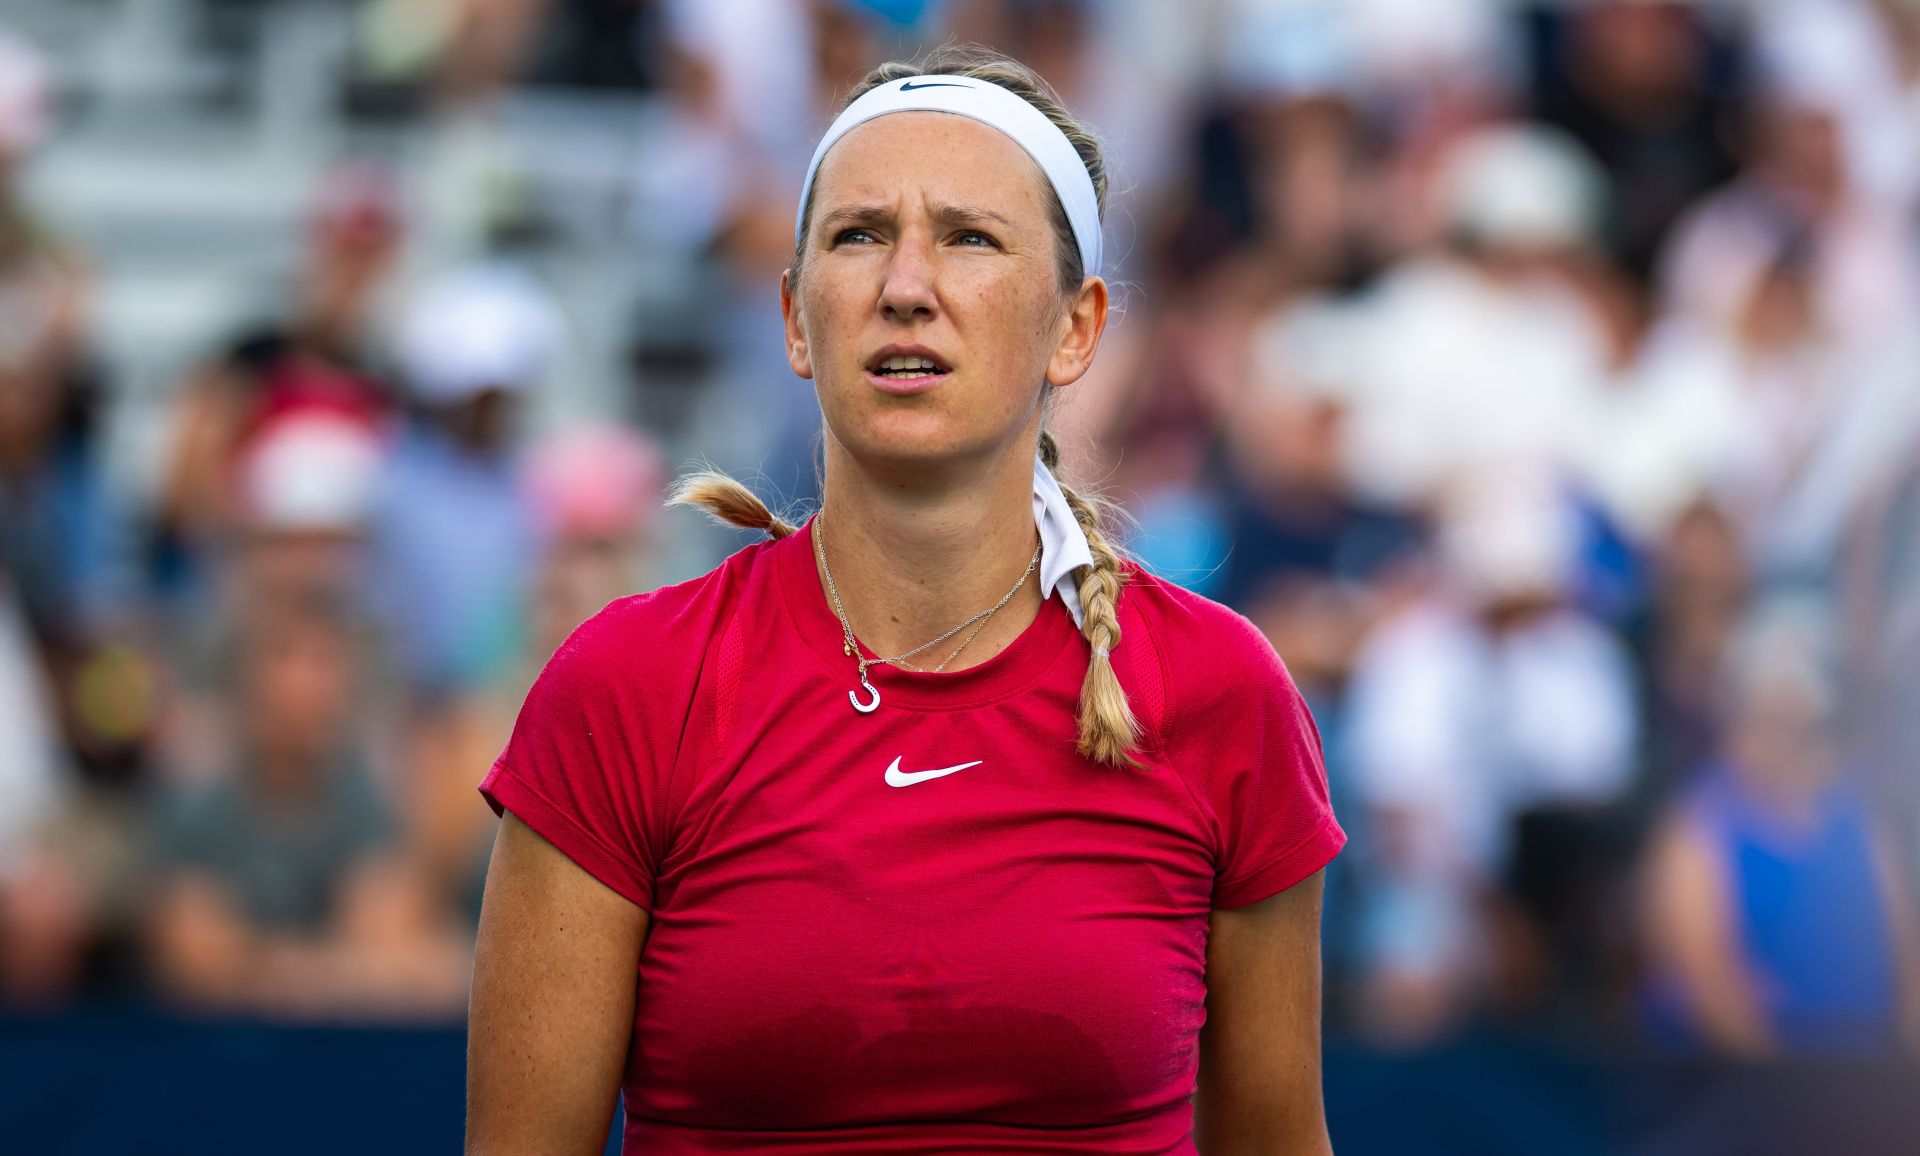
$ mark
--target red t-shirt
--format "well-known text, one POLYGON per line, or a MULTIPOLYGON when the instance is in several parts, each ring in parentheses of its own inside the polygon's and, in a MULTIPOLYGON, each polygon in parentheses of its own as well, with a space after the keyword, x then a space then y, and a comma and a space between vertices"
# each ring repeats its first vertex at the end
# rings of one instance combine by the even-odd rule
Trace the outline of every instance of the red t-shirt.
POLYGON ((1076 754, 1075 708, 1090 652, 1058 598, 1000 655, 956 673, 870 669, 884 701, 870 716, 852 710, 856 670, 816 574, 808 528, 740 550, 704 578, 615 601, 561 645, 530 692, 506 749, 480 787, 495 809, 508 808, 600 881, 650 912, 624 1087, 629 1153, 1064 1152, 1189 1153, 1210 910, 1246 905, 1289 887, 1326 865, 1346 840, 1330 809, 1317 730, 1273 648, 1244 617, 1130 566, 1115 667, 1148 731, 1141 770, 1099 766, 1076 754))

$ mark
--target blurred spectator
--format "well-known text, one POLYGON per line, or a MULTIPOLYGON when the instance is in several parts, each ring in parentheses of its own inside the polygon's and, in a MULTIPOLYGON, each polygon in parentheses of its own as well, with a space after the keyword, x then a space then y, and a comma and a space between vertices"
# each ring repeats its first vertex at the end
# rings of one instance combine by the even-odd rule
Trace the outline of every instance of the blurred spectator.
POLYGON ((11 573, 41 643, 65 648, 77 644, 106 611, 110 525, 90 439, 90 385, 82 380, 85 333, 86 278, 79 257, 29 210, 19 197, 20 171, 51 126, 52 76, 46 63, 26 45, 0 32, 0 560, 11 573))
POLYGON ((550 17, 540 24, 540 41, 529 70, 533 83, 554 83, 574 88, 651 91, 661 86, 665 69, 663 4, 656 0, 559 0, 550 4, 550 17))
POLYGON ((443 901, 476 924, 486 868, 496 826, 490 811, 472 806, 473 770, 497 755, 519 702, 548 657, 574 628, 613 600, 648 588, 654 560, 653 524, 668 477, 660 453, 644 435, 614 425, 583 425, 541 440, 529 451, 524 474, 538 552, 524 616, 528 625, 512 676, 485 690, 448 703, 414 720, 407 773, 412 841, 441 889, 443 901))
POLYGON ((176 783, 202 782, 216 771, 237 721, 232 715, 228 654, 241 638, 291 603, 314 598, 334 602, 363 616, 367 611, 365 557, 369 518, 387 447, 378 432, 355 418, 313 409, 292 412, 277 420, 247 444, 229 474, 233 492, 226 499, 235 522, 208 583, 212 589, 206 611, 174 630, 166 721, 160 751, 163 776, 176 783))
POLYGON ((586 425, 542 440, 530 454, 526 477, 543 543, 540 573, 535 585, 533 636, 526 655, 541 665, 573 629, 614 599, 643 589, 654 521, 668 478, 660 450, 642 434, 615 425, 586 425))
POLYGON ((1451 1028, 1493 994, 1535 998, 1558 982, 1587 978, 1556 973, 1592 948, 1611 823, 1607 810, 1628 788, 1638 727, 1631 668, 1617 639, 1566 602, 1577 550, 1578 523, 1549 476, 1505 470, 1461 480, 1450 493, 1439 531, 1440 589, 1382 622, 1363 645, 1355 665, 1346 720, 1354 788, 1374 835, 1369 853, 1360 1016, 1376 1037, 1403 1044, 1427 1042, 1451 1028))
MULTIPOLYGON (((1916 893, 1920 893, 1920 776, 1913 773, 1913 753, 1920 750, 1920 713, 1912 709, 1911 688, 1920 684, 1920 452, 1920 421, 1911 420, 1890 426, 1901 435, 1896 467, 1881 474, 1851 510, 1837 549, 1836 612, 1843 624, 1846 701, 1845 748, 1861 769, 1862 784, 1886 822, 1890 840, 1916 893)), ((1920 391, 1910 386, 1897 394, 1910 405, 1920 404, 1920 391)), ((1901 362, 1909 379, 1920 361, 1901 362)))
POLYGON ((409 686, 428 700, 490 686, 508 670, 522 644, 521 628, 535 561, 535 527, 515 452, 522 395, 539 383, 559 351, 563 334, 560 316, 548 292, 527 274, 508 266, 481 266, 458 271, 429 286, 408 309, 400 338, 399 361, 417 411, 401 435, 378 493, 373 542, 374 588, 409 686))
POLYGON ((1909 0, 1781 0, 1755 7, 1755 52, 1761 70, 1780 84, 1802 91, 1832 111, 1850 180, 1862 197, 1896 211, 1920 208, 1920 156, 1912 143, 1920 115, 1920 10, 1909 0))
POLYGON ((1827 569, 1850 509, 1888 474, 1916 424, 1907 361, 1914 337, 1896 330, 1866 334, 1835 323, 1821 305, 1821 232, 1795 216, 1753 212, 1736 249, 1716 258, 1713 315, 1678 313, 1662 323, 1639 367, 1634 411, 1616 435, 1642 449, 1613 455, 1611 483, 1622 503, 1652 517, 1654 532, 1666 521, 1657 511, 1692 493, 1706 492, 1738 522, 1756 564, 1772 575, 1819 579, 1827 569))
POLYGON ((139 777, 153 716, 152 667, 126 640, 132 594, 120 512, 106 487, 99 437, 101 385, 88 359, 88 274, 80 257, 25 201, 28 161, 53 128, 55 76, 48 62, 22 41, 0 31, 0 592, 0 711, 8 737, 0 759, 0 931, 0 999, 45 1003, 79 993, 105 936, 113 884, 130 838, 119 789, 139 777))
POLYGON ((1218 436, 1258 368, 1252 364, 1254 334, 1294 297, 1321 289, 1350 290, 1372 273, 1378 200, 1363 112, 1356 102, 1357 63, 1350 16, 1337 4, 1256 2, 1223 5, 1213 35, 1219 69, 1190 115, 1186 180, 1170 183, 1168 200, 1148 223, 1143 273, 1155 290, 1148 315, 1117 331, 1139 333, 1141 350, 1124 361, 1129 376, 1094 399, 1106 413, 1084 425, 1101 440, 1093 456, 1116 489, 1134 495, 1143 523, 1142 546, 1152 551, 1182 541, 1183 564, 1167 572, 1208 592, 1213 568, 1228 554, 1229 518, 1207 480, 1218 436))
MULTIPOLYGON (((1805 311, 1817 329, 1845 347, 1871 346, 1908 324, 1920 302, 1920 273, 1914 265, 1914 226, 1902 209, 1872 195, 1848 146, 1848 108, 1856 61, 1830 58, 1819 51, 1820 40, 1802 40, 1770 56, 1746 137, 1739 179, 1696 206, 1679 225, 1659 274, 1667 303, 1678 315, 1730 333, 1749 321, 1755 284, 1780 265, 1783 248, 1792 249, 1806 297, 1805 311)), ((1912 141, 1918 117, 1907 111, 1907 141, 1912 141)))
POLYGON ((45 1005, 74 994, 81 980, 82 956, 96 919, 87 889, 75 869, 68 848, 58 841, 71 787, 52 722, 51 696, 42 681, 41 666, 11 590, 0 604, 0 760, 0 853, 0 1005, 45 1005))
MULTIPOLYGON (((1150 328, 1142 337, 1138 366, 1122 366, 1123 377, 1109 385, 1110 393, 1094 399, 1104 411, 1083 416, 1080 425, 1106 445, 1090 457, 1108 469, 1092 473, 1128 497, 1145 521, 1144 538, 1163 538, 1197 507, 1203 524, 1215 521, 1214 497, 1204 492, 1223 417, 1245 381, 1248 367, 1248 337, 1273 302, 1273 286, 1252 262, 1223 262, 1205 269, 1139 323, 1150 328)), ((1212 565, 1224 552, 1225 543, 1202 555, 1199 565, 1212 565)), ((1058 409, 1072 415, 1078 403, 1070 391, 1058 409)), ((1183 581, 1198 580, 1196 569, 1182 576, 1183 581)))
POLYGON ((377 491, 368 578, 375 607, 387 634, 400 681, 403 821, 445 904, 469 894, 475 838, 489 813, 472 805, 472 771, 497 753, 514 710, 505 696, 522 689, 520 663, 530 643, 529 618, 540 562, 538 512, 517 449, 523 396, 540 383, 560 349, 563 322, 548 291, 522 270, 498 263, 455 270, 429 285, 406 311, 399 339, 399 361, 415 406, 377 491))
POLYGON ((394 406, 387 384, 365 368, 378 296, 398 249, 399 228, 397 192, 388 175, 367 166, 353 166, 337 171, 321 191, 310 222, 306 263, 298 280, 290 319, 252 331, 184 384, 176 400, 173 438, 156 513, 150 563, 160 590, 189 603, 207 597, 218 554, 243 527, 247 513, 234 505, 240 489, 233 474, 253 446, 279 422, 318 413, 380 433, 391 420, 394 406))
POLYGON ((1415 510, 1429 504, 1459 471, 1503 462, 1544 463, 1570 472, 1604 391, 1611 352, 1607 324, 1578 273, 1593 253, 1604 193, 1595 165, 1572 140, 1540 127, 1511 125, 1484 129, 1459 139, 1442 158, 1433 189, 1446 227, 1447 247, 1435 256, 1405 260, 1381 282, 1351 340, 1359 368, 1351 426, 1356 486, 1377 500, 1415 510))
POLYGON ((412 111, 427 102, 458 106, 480 103, 498 94, 516 75, 535 48, 542 22, 557 0, 372 0, 364 6, 353 54, 348 103, 362 111, 412 111))
POLYGON ((1734 64, 1724 39, 1725 27, 1701 6, 1675 0, 1605 1, 1543 10, 1533 18, 1541 40, 1534 61, 1534 102, 1542 119, 1571 133, 1604 167, 1608 190, 1605 235, 1611 255, 1639 279, 1650 276, 1671 227, 1698 198, 1733 176, 1730 111, 1734 64))
POLYGON ((115 524, 94 445, 99 386, 86 362, 88 279, 81 256, 24 203, 21 192, 23 169, 50 129, 53 115, 53 73, 35 50, 0 31, 0 562, 11 574, 39 643, 72 659, 113 612, 124 610, 126 576, 114 567, 115 524))
POLYGON ((1654 592, 1638 634, 1647 729, 1644 797, 1664 802, 1676 786, 1714 752, 1723 704, 1716 690, 1729 643, 1743 616, 1752 586, 1750 567, 1739 530, 1719 507, 1702 498, 1680 514, 1655 549, 1654 592))
POLYGON ((247 605, 311 593, 348 598, 360 593, 363 542, 388 448, 383 433, 359 421, 321 411, 284 416, 246 447, 236 467, 237 508, 245 535, 234 559, 234 578, 241 590, 230 610, 245 618, 247 605))
POLYGON ((1823 613, 1806 605, 1775 602, 1750 619, 1724 670, 1727 728, 1721 755, 1666 818, 1648 855, 1644 927, 1654 1008, 1681 1038, 1706 1048, 1752 1058, 1792 1052, 1884 1051, 1903 1039, 1920 1048, 1920 922, 1904 875, 1896 869, 1881 827, 1844 772, 1832 740, 1838 701, 1823 613))
POLYGON ((1156 277, 1164 283, 1182 286, 1217 275, 1219 264, 1254 264, 1272 287, 1350 286, 1370 269, 1377 205, 1363 160, 1368 143, 1353 19, 1341 4, 1251 1, 1225 5, 1220 33, 1221 76, 1191 128, 1193 175, 1161 225, 1156 277))
POLYGON ((400 845, 390 810, 377 793, 362 745, 360 686, 350 619, 329 600, 306 596, 256 617, 240 639, 232 684, 237 698, 235 767, 215 782, 174 791, 157 819, 150 929, 156 981, 171 1000, 200 1009, 297 1018, 452 1016, 463 1004, 466 975, 465 948, 442 923, 400 845))
POLYGON ((1846 402, 1850 387, 1848 352, 1816 315, 1812 235, 1783 225, 1783 230, 1762 248, 1757 237, 1749 277, 1739 285, 1727 284, 1730 313, 1724 326, 1702 326, 1677 319, 1670 324, 1649 368, 1649 404, 1664 411, 1659 418, 1688 433, 1658 434, 1652 412, 1643 424, 1649 435, 1679 448, 1683 439, 1692 442, 1692 479, 1712 493, 1755 539, 1791 495, 1846 402))
POLYGON ((1319 300, 1293 306, 1273 319, 1255 336, 1251 379, 1226 417, 1224 438, 1230 472, 1224 540, 1231 544, 1218 588, 1219 596, 1260 624, 1287 660, 1297 681, 1334 688, 1343 682, 1357 634, 1375 608, 1366 604, 1371 586, 1384 580, 1390 567, 1408 560, 1420 543, 1415 521, 1382 507, 1353 492, 1352 479, 1358 464, 1349 457, 1345 435, 1353 387, 1353 308, 1319 300))

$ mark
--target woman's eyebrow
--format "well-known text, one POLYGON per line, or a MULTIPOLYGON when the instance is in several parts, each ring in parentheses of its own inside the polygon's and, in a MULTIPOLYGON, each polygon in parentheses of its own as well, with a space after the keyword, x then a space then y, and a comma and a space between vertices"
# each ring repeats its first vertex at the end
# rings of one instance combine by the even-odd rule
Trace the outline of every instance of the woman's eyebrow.
MULTIPOLYGON (((1011 228, 1011 221, 1001 213, 986 208, 958 205, 940 205, 933 208, 932 213, 935 220, 950 227, 977 226, 992 224, 1011 228)), ((822 231, 849 225, 877 225, 891 223, 895 217, 891 209, 878 206, 842 206, 827 211, 821 218, 820 224, 822 231)))
POLYGON ((882 224, 891 221, 893 215, 890 210, 875 206, 844 206, 827 211, 822 217, 820 223, 823 232, 834 227, 853 224, 864 225, 882 224))
POLYGON ((1011 227, 1011 221, 1005 216, 992 210, 978 207, 955 205, 941 205, 935 207, 933 214, 936 220, 950 226, 959 226, 996 224, 1003 227, 1011 227))

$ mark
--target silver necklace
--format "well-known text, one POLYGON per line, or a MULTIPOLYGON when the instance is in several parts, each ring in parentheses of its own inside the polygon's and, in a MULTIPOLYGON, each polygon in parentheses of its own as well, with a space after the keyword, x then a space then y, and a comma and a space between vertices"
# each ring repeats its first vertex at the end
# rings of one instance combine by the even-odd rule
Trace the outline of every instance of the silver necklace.
MULTIPOLYGON (((848 696, 854 708, 861 713, 872 713, 880 704, 880 694, 870 682, 867 671, 874 664, 902 665, 903 660, 946 640, 977 623, 981 626, 1018 593, 1037 566, 1042 548, 1037 544, 1028 566, 1014 586, 993 606, 970 617, 949 631, 892 658, 868 658, 862 655, 827 563, 819 519, 816 515, 812 532, 812 538, 835 612, 843 630, 843 649, 845 654, 856 658, 859 664, 859 681, 869 697, 864 703, 857 692, 849 690, 848 696)), ((978 632, 978 626, 934 671, 940 671, 964 650, 978 632)))

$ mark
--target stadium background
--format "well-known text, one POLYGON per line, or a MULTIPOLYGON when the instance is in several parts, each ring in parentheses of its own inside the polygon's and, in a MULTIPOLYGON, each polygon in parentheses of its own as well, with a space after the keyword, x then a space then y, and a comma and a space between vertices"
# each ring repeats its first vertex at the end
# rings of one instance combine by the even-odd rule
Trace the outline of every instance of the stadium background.
POLYGON ((709 460, 800 506, 813 498, 818 407, 782 357, 776 295, 804 162, 847 85, 872 63, 952 38, 990 44, 1035 65, 1105 137, 1118 172, 1107 225, 1120 307, 1096 370, 1055 413, 1072 469, 1128 506, 1134 551, 1158 571, 1236 607, 1263 627, 1314 704, 1351 847, 1330 872, 1326 922, 1329 1117, 1341 1153, 1895 1152, 1916 1133, 1920 742, 1920 2, 1899 0, 0 0, 0 1135, 8 1152, 450 1150, 460 1127, 462 1003, 490 816, 473 791, 531 678, 565 632, 613 596, 702 573, 742 541, 657 502, 675 469, 709 460))

